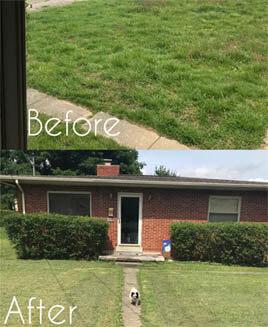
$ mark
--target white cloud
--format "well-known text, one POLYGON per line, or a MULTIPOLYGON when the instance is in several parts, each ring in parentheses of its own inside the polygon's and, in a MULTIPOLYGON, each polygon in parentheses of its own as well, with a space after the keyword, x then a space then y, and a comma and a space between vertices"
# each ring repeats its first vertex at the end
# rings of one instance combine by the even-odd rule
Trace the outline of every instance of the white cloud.
POLYGON ((146 168, 146 166, 144 166, 141 170, 142 174, 144 175, 148 175, 149 174, 146 168))
POLYGON ((156 166, 163 165, 172 171, 176 171, 178 175, 190 177, 213 178, 227 179, 244 180, 268 181, 268 151, 202 151, 163 151, 147 150, 145 151, 140 151, 140 160, 146 162, 147 166, 143 170, 144 174, 153 174, 156 166))
POLYGON ((252 178, 250 179, 249 180, 249 181, 256 182, 268 182, 268 179, 258 178, 252 178))
POLYGON ((230 179, 241 179, 241 174, 238 169, 233 169, 222 167, 196 167, 194 168, 181 168, 177 170, 177 174, 180 176, 190 177, 209 178, 230 179))

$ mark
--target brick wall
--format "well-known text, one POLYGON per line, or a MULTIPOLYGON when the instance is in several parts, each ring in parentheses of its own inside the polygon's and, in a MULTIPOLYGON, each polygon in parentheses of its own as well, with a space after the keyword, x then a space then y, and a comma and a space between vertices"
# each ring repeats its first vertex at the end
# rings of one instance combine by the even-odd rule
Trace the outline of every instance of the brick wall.
MULTIPOLYGON (((207 222, 209 195, 233 195, 242 197, 240 221, 243 222, 247 221, 254 222, 268 222, 268 197, 267 192, 234 192, 203 190, 173 190, 129 188, 85 187, 64 187, 38 186, 22 185, 25 192, 26 208, 26 213, 37 212, 47 212, 47 191, 84 191, 91 192, 92 200, 92 215, 96 217, 101 217, 106 218, 109 223, 109 240, 107 248, 112 250, 117 244, 117 198, 118 192, 126 192, 143 193, 142 232, 142 246, 145 251, 160 251, 162 239, 169 239, 169 227, 172 222, 179 221, 207 222), (108 217, 108 212, 109 208, 113 208, 113 217, 108 217)), ((21 211, 21 196, 18 197, 19 210, 21 211)))

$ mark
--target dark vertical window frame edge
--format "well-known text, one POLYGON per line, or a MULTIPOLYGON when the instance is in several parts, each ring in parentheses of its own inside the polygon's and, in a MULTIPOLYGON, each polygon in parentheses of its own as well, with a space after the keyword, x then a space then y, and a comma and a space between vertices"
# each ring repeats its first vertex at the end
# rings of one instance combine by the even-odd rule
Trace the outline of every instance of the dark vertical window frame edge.
POLYGON ((25 32, 25 0, 0 0, 0 17, 1 21, 0 28, 0 41, 1 49, 0 53, 1 93, 1 121, 0 125, 1 133, 1 149, 27 149, 27 116, 26 93, 26 65, 25 32))

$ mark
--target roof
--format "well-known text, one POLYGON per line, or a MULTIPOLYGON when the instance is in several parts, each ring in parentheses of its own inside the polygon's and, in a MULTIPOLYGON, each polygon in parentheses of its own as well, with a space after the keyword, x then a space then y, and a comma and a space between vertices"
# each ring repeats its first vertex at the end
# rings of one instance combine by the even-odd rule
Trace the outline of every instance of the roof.
POLYGON ((57 185, 71 185, 80 186, 84 185, 101 186, 109 186, 116 187, 114 186, 153 188, 188 188, 211 189, 250 190, 259 190, 268 191, 268 182, 243 181, 216 179, 199 178, 183 177, 160 177, 144 175, 139 176, 131 175, 109 176, 43 176, 28 176, 22 175, 18 176, 14 175, 0 175, 0 181, 2 182, 15 184, 16 179, 20 184, 57 185))

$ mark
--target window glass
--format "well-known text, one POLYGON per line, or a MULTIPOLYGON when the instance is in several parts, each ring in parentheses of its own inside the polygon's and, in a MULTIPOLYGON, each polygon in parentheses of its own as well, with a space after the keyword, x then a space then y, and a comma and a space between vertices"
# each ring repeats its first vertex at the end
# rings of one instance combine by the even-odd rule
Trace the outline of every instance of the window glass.
POLYGON ((138 238, 139 224, 139 198, 133 197, 122 197, 121 202, 121 243, 124 244, 138 244, 139 240, 138 238))
POLYGON ((211 222, 236 222, 238 218, 238 215, 236 214, 226 214, 214 213, 210 213, 209 220, 211 222))
POLYGON ((209 221, 212 222, 224 222, 229 221, 236 222, 238 219, 239 211, 239 207, 240 203, 239 198, 221 197, 211 197, 210 199, 209 212, 209 221))
POLYGON ((51 213, 55 213, 69 215, 79 215, 84 216, 82 215, 89 216, 90 214, 90 195, 88 194, 70 193, 49 193, 49 212, 51 213))

